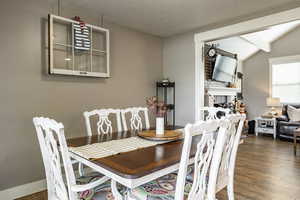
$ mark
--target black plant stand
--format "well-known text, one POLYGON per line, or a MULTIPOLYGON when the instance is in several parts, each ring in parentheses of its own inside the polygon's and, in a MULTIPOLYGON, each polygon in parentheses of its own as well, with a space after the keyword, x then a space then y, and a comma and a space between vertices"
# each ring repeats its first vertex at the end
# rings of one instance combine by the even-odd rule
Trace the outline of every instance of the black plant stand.
MULTIPOLYGON (((163 101, 167 104, 169 112, 172 112, 173 117, 172 118, 172 126, 175 127, 175 82, 157 82, 156 85, 156 95, 160 101, 159 92, 161 89, 162 91, 162 97, 163 101), (169 93, 172 92, 173 94, 173 98, 170 104, 168 101, 168 96, 171 96, 167 94, 169 93)), ((165 126, 168 126, 168 112, 165 117, 165 126)))

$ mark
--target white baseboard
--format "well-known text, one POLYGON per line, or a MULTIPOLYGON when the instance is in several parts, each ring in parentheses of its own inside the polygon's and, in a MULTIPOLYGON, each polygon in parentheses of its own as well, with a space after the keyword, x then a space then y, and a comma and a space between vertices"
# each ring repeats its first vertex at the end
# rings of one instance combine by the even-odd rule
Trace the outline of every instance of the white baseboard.
MULTIPOLYGON (((4 190, 0 191, 0 200, 14 200, 14 199, 22 197, 39 192, 47 189, 47 184, 46 179, 43 179, 35 182, 29 183, 11 188, 4 190)), ((84 172, 89 173, 93 171, 89 168, 86 168, 84 172)), ((75 174, 76 177, 80 176, 79 175, 79 173, 76 169, 75 174)))
POLYGON ((4 190, 0 191, 0 199, 7 200, 12 200, 35 193, 42 191, 47 189, 46 183, 46 179, 45 179, 38 181, 22 185, 11 188, 4 190))

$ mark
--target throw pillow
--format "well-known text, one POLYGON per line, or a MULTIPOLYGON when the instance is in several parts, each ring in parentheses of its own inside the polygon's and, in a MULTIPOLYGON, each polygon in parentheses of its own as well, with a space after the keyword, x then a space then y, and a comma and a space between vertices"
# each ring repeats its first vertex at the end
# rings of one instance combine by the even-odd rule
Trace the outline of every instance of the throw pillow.
POLYGON ((292 106, 288 105, 287 110, 288 115, 290 119, 290 121, 296 121, 294 122, 299 121, 300 121, 300 109, 298 109, 292 106))

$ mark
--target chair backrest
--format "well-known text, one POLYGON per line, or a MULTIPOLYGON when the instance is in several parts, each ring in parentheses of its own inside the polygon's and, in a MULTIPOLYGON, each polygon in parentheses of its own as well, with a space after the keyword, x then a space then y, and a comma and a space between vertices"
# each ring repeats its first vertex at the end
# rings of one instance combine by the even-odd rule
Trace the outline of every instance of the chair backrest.
POLYGON ((113 129, 112 126, 112 122, 113 121, 109 120, 109 115, 114 114, 116 117, 117 127, 117 131, 120 132, 122 131, 121 118, 120 110, 118 109, 97 109, 99 110, 95 110, 88 112, 84 112, 83 114, 85 119, 87 134, 90 136, 92 136, 91 117, 96 115, 98 116, 97 129, 97 134, 99 135, 104 134, 108 134, 112 133, 113 129))
POLYGON ((200 141, 197 145, 197 149, 194 162, 194 175, 192 187, 187 200, 192 200, 196 199, 203 200, 209 197, 211 197, 207 199, 215 199, 215 195, 217 178, 218 171, 225 139, 228 129, 229 121, 225 119, 215 120, 204 121, 198 122, 193 125, 189 124, 184 128, 185 135, 180 165, 178 175, 176 186, 175 196, 175 200, 182 200, 184 195, 184 188, 187 170, 187 167, 189 163, 190 154, 192 139, 193 134, 202 134, 202 137, 200 141))
POLYGON ((42 154, 46 175, 48 194, 48 199, 56 199, 61 200, 72 199, 76 199, 76 195, 70 191, 70 186, 76 184, 76 181, 74 172, 68 152, 66 141, 64 133, 64 127, 62 123, 58 123, 52 119, 40 117, 33 118, 33 120, 36 130, 42 154), (64 170, 67 180, 68 190, 65 186, 63 179, 62 166, 64 166, 64 170), (60 162, 63 161, 63 163, 60 162))
POLYGON ((224 113, 225 116, 229 114, 230 113, 230 109, 226 108, 216 107, 201 107, 200 110, 207 114, 205 119, 207 120, 212 119, 216 119, 221 118, 218 115, 219 112, 224 113))
POLYGON ((148 112, 148 108, 144 107, 130 107, 132 108, 122 109, 121 111, 123 127, 124 131, 128 131, 126 116, 127 113, 130 113, 130 121, 129 119, 130 130, 136 130, 149 129, 150 127, 149 117, 148 112), (140 114, 140 113, 144 113, 145 127, 143 127, 142 118, 140 114))
POLYGON ((245 114, 229 114, 227 117, 230 123, 228 129, 228 134, 225 140, 225 144, 223 149, 222 158, 220 165, 218 179, 219 177, 218 184, 218 190, 219 190, 223 188, 228 184, 229 178, 233 178, 234 174, 235 164, 237 153, 238 147, 240 143, 240 140, 243 127, 246 116, 245 114))

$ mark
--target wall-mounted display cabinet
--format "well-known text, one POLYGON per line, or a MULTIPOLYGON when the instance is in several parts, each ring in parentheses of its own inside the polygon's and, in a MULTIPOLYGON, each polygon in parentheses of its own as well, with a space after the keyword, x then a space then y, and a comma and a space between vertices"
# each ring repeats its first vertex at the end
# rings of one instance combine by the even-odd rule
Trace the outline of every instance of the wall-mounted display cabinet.
POLYGON ((96 77, 102 77, 106 78, 110 77, 109 52, 110 43, 109 40, 109 30, 104 28, 88 24, 84 24, 84 26, 77 21, 62 17, 50 14, 48 18, 49 62, 49 74, 55 74, 96 77))

